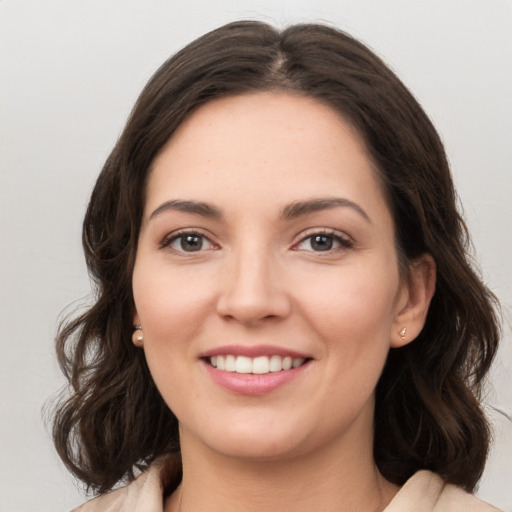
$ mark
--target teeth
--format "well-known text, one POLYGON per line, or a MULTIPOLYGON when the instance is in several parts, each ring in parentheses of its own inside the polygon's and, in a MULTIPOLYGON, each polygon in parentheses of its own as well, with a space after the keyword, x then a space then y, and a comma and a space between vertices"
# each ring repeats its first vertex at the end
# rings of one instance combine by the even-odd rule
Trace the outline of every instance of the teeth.
POLYGON ((236 357, 233 355, 229 355, 225 356, 225 371, 231 372, 235 372, 236 368, 236 357))
POLYGON ((252 361, 252 373, 257 374, 264 374, 269 373, 270 370, 269 359, 267 356, 263 356, 255 358, 252 361))
POLYGON ((282 358, 279 356, 275 355, 270 358, 269 365, 269 371, 271 372, 275 372, 283 370, 282 363, 282 358))
POLYGON ((303 358, 294 358, 292 362, 292 368, 296 368, 300 366, 304 363, 305 359, 303 358))
POLYGON ((243 356, 238 356, 236 359, 235 368, 235 372, 238 373, 252 373, 253 367, 253 363, 251 358, 243 356))
POLYGON ((266 374, 270 372, 277 372, 299 367, 305 362, 305 358, 293 358, 288 356, 284 357, 276 355, 270 356, 261 356, 254 358, 244 356, 226 355, 210 356, 210 364, 220 370, 242 374, 266 374))

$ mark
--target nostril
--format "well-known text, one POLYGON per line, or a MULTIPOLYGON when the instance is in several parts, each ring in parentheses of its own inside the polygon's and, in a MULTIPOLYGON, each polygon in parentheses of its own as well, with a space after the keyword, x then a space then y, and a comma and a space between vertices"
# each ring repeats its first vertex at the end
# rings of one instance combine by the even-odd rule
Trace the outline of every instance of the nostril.
POLYGON ((220 316, 227 320, 235 320, 247 324, 251 324, 258 323, 262 321, 275 321, 286 317, 290 311, 290 306, 288 298, 281 292, 262 294, 254 293, 236 294, 226 295, 218 300, 217 307, 217 311, 220 316))

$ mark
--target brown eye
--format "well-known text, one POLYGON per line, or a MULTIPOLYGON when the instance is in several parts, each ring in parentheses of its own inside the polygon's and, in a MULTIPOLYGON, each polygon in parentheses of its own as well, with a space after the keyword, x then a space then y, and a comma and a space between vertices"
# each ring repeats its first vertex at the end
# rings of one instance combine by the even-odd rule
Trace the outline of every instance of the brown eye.
POLYGON ((184 235, 180 237, 180 246, 182 250, 189 252, 193 252, 201 250, 203 243, 203 237, 196 235, 184 235))
POLYGON ((310 244, 311 248, 315 251, 327 251, 333 248, 334 241, 333 236, 329 235, 317 235, 310 237, 310 244))
POLYGON ((214 246, 204 235, 197 233, 192 232, 188 233, 181 233, 171 237, 169 240, 163 243, 163 247, 168 247, 177 252, 186 253, 198 252, 210 249, 214 246))
POLYGON ((300 243, 295 246, 295 250, 318 252, 324 252, 335 251, 341 249, 348 249, 353 247, 353 242, 349 239, 336 232, 332 233, 328 232, 317 232, 303 238, 300 243))

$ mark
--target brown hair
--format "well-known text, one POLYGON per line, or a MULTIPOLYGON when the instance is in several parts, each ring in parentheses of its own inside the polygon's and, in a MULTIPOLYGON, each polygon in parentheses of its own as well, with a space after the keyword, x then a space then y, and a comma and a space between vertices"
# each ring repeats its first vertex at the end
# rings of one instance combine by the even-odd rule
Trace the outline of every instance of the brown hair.
POLYGON ((132 479, 134 467, 146 465, 162 454, 180 451, 176 419, 156 390, 141 350, 131 343, 133 303, 131 280, 144 201, 145 184, 150 164, 176 129, 193 110, 214 98, 264 90, 282 90, 307 95, 332 107, 357 128, 377 166, 389 199, 397 231, 397 249, 403 268, 424 253, 431 253, 437 265, 437 287, 424 329, 413 343, 391 351, 376 391, 374 456, 381 473, 389 480, 400 485, 418 469, 431 469, 449 481, 472 491, 482 473, 489 444, 489 429, 479 401, 481 386, 497 348, 499 333, 495 298, 476 275, 468 255, 468 235, 456 206, 456 196, 443 146, 431 122, 411 94, 383 62, 364 45, 341 31, 322 25, 295 25, 281 31, 257 21, 231 23, 199 38, 165 62, 143 90, 121 136, 97 180, 84 221, 83 242, 88 269, 95 283, 95 304, 84 313, 62 326, 57 338, 58 360, 72 388, 70 395, 60 403, 54 421, 54 440, 59 454, 70 470, 96 492, 104 493, 122 479, 132 479))

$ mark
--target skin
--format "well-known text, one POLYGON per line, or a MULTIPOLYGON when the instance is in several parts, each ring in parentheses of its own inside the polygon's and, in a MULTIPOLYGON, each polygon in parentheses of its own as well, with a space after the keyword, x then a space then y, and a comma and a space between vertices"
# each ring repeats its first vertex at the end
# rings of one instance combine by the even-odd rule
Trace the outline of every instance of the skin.
POLYGON ((393 221, 374 166, 359 135, 338 113, 314 100, 297 95, 265 92, 214 100, 194 112, 179 128, 153 163, 147 187, 145 209, 133 277, 135 306, 134 323, 142 326, 143 340, 134 342, 144 349, 152 376, 163 397, 180 422, 184 474, 181 486, 166 502, 166 510, 294 510, 381 511, 398 490, 379 474, 372 457, 374 392, 389 349, 412 341, 422 329, 434 287, 435 268, 428 254, 413 264, 407 277, 401 275, 397 259, 393 221), (310 358, 298 377, 268 393, 252 396, 236 393, 214 383, 200 354, 225 345, 271 345, 300 352, 310 358), (346 203, 283 217, 283 212, 297 201, 342 198, 346 203), (214 217, 169 206, 168 201, 206 202, 222 215, 214 217), (184 242, 182 230, 199 238, 202 250, 192 251, 184 242), (312 242, 319 233, 332 248, 321 252, 312 242), (398 332, 407 327, 405 340, 398 332))

